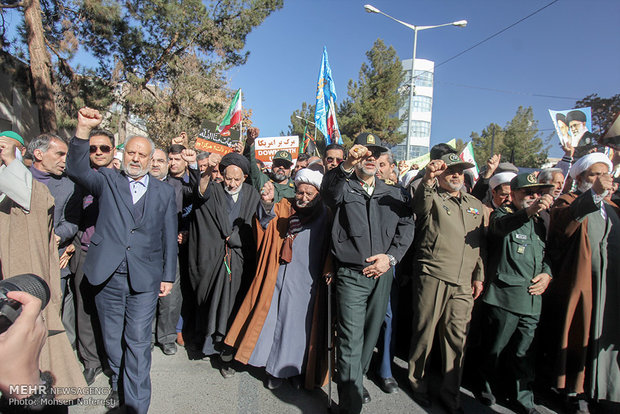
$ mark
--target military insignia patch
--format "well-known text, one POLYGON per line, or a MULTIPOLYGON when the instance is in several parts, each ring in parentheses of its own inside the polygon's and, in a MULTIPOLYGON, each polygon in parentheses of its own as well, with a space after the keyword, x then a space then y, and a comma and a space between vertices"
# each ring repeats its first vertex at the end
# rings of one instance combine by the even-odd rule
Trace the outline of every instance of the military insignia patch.
POLYGON ((375 139, 374 135, 370 134, 367 137, 367 143, 370 144, 375 144, 375 139))
POLYGON ((503 208, 507 213, 512 214, 514 212, 511 207, 507 206, 504 206, 503 208))
POLYGON ((450 154, 449 156, 449 160, 452 161, 458 161, 460 160, 458 156, 455 154, 450 154))
POLYGON ((537 178, 535 173, 532 173, 527 176, 527 181, 532 184, 538 183, 537 182, 537 178))

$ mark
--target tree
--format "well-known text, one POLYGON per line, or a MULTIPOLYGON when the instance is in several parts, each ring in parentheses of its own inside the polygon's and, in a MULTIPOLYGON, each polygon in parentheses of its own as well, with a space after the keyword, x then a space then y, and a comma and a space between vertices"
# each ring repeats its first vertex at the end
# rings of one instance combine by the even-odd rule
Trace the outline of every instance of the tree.
POLYGON ((508 122, 504 128, 494 123, 490 124, 479 134, 472 132, 470 136, 473 143, 475 159, 478 165, 484 165, 491 154, 491 143, 494 134, 494 153, 501 153, 503 161, 508 161, 514 156, 514 164, 519 167, 538 168, 546 161, 549 147, 544 145, 542 136, 538 129, 538 121, 533 119, 533 111, 531 107, 524 108, 520 106, 512 120, 508 122))
POLYGON ((575 108, 590 107, 592 114, 592 132, 600 136, 602 136, 608 130, 616 116, 620 111, 620 94, 617 94, 609 98, 602 98, 597 95, 599 94, 591 94, 575 103, 575 108))
MULTIPOLYGON (((62 87, 55 86, 61 109, 69 114, 62 120, 68 122, 75 113, 74 106, 86 102, 94 92, 100 104, 102 96, 108 96, 108 105, 113 102, 118 110, 114 116, 119 129, 120 141, 124 140, 124 126, 130 114, 143 117, 149 131, 160 138, 165 128, 172 137, 181 126, 193 127, 201 116, 219 117, 226 107, 229 92, 223 80, 224 70, 245 63, 250 53, 244 50, 246 37, 254 27, 260 25, 269 14, 283 6, 283 0, 222 0, 218 1, 186 0, 129 0, 125 1, 101 0, 41 0, 43 4, 45 44, 57 59, 62 87), (90 70, 72 66, 69 62, 78 45, 77 38, 84 49, 92 55, 97 65, 90 70), (198 103, 207 105, 198 109, 198 103)), ((2 0, 0 7, 16 8, 33 0, 23 0, 19 3, 8 0, 2 0)), ((3 45, 7 41, 1 33, 3 45)))
POLYGON ((403 121, 396 116, 403 101, 398 90, 403 78, 402 66, 396 52, 392 46, 388 48, 381 39, 377 39, 371 50, 366 53, 369 63, 362 63, 357 82, 349 81, 348 88, 348 98, 343 101, 339 108, 338 115, 339 123, 342 135, 352 139, 361 132, 371 132, 377 135, 388 144, 393 145, 400 143, 406 135, 397 131, 403 121))
MULTIPOLYGON (((26 42, 28 46, 31 73, 35 98, 38 107, 39 115, 39 120, 41 132, 50 133, 57 133, 57 127, 51 68, 52 68, 51 59, 47 49, 43 26, 41 5, 39 0, 25 0, 21 1, 12 1, 0 4, 0 10, 3 16, 6 9, 19 9, 23 10, 26 42)), ((6 43, 3 29, 2 44, 6 43)))

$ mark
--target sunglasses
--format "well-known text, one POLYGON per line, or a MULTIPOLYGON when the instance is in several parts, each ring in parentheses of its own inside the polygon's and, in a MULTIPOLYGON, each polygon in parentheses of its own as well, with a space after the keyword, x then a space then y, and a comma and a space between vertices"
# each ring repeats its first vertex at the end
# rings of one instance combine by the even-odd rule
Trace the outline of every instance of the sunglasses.
POLYGON ((111 149, 112 149, 111 146, 107 145, 99 145, 101 146, 94 145, 90 145, 90 147, 89 149, 91 154, 96 153, 98 149, 103 153, 110 153, 111 149))
POLYGON ((541 195, 542 193, 540 189, 523 189, 525 196, 541 195))
POLYGON ((329 163, 331 163, 335 161, 337 163, 339 163, 343 161, 343 159, 338 157, 327 157, 326 160, 329 163))

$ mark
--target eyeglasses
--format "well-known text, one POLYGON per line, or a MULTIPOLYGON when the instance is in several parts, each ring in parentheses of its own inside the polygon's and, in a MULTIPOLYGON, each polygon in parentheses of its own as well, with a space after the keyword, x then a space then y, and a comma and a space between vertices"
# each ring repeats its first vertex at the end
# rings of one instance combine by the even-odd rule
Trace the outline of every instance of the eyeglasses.
POLYGON ((99 145, 101 146, 94 145, 90 145, 90 152, 91 154, 96 153, 98 149, 103 153, 110 153, 111 149, 112 149, 111 146, 107 145, 99 145))
POLYGON ((339 163, 343 161, 343 159, 338 157, 326 157, 326 161, 329 163, 331 163, 335 161, 337 163, 339 163))

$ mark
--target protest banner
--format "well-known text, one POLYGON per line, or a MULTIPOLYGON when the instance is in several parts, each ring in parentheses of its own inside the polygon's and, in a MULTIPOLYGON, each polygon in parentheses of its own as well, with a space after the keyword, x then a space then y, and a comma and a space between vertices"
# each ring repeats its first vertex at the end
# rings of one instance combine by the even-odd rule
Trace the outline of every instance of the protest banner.
POLYGON ((285 150, 290 153, 294 164, 295 164, 298 156, 299 146, 299 136, 282 136, 280 137, 275 137, 257 138, 255 141, 255 156, 257 160, 261 160, 265 165, 267 167, 271 169, 272 159, 276 152, 280 150, 285 150))
POLYGON ((218 126, 216 123, 209 121, 204 121, 201 127, 201 130, 196 138, 195 149, 197 150, 224 155, 232 151, 232 146, 237 142, 239 142, 239 131, 229 129, 229 130, 222 134, 216 131, 218 126))

